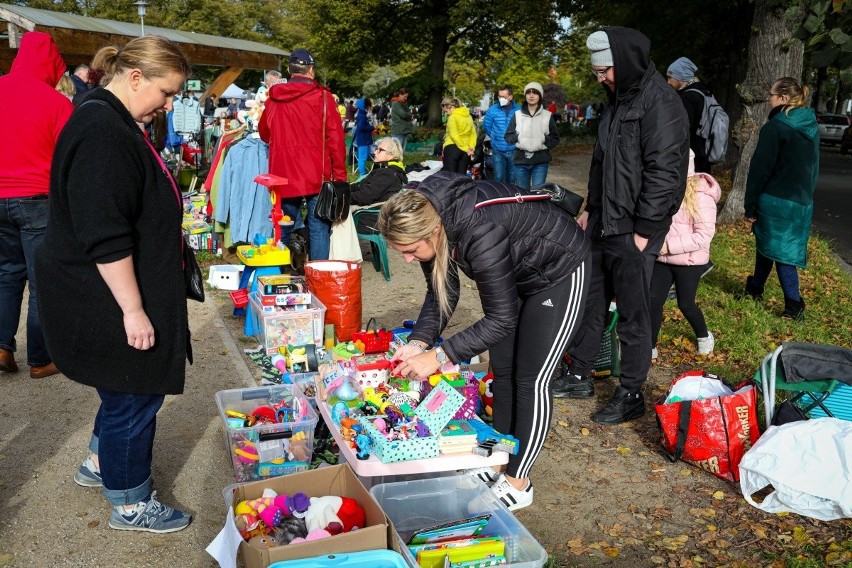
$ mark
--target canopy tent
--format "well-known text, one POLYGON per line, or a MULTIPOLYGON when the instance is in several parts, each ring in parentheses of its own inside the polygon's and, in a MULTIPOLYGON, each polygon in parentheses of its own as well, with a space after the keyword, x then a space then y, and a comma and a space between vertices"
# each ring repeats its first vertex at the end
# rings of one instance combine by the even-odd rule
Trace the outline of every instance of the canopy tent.
POLYGON ((232 83, 225 90, 220 96, 222 98, 231 99, 229 98, 244 99, 248 98, 245 90, 232 83))

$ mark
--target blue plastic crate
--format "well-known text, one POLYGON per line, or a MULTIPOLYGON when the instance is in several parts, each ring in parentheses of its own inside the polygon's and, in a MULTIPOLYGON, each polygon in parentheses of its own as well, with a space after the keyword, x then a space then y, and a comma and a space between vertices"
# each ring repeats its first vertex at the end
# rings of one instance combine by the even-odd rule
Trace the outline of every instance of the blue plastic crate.
MULTIPOLYGON (((852 421, 852 386, 842 383, 827 397, 823 403, 836 418, 845 420, 852 421)), ((809 412, 811 418, 827 417, 826 413, 818 406, 809 412)), ((802 398, 808 398, 807 394, 802 398)))
POLYGON ((287 561, 280 561, 272 564, 267 568, 338 568, 408 568, 408 565, 399 553, 388 550, 375 550, 352 553, 337 554, 287 561))

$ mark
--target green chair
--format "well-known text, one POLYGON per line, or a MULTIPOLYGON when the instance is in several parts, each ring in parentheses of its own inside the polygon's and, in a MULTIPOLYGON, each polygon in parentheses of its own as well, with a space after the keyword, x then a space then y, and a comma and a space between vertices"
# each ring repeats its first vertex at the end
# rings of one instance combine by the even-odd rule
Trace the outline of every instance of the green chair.
POLYGON ((830 409, 825 406, 824 401, 839 387, 839 382, 832 379, 816 380, 790 383, 785 380, 783 367, 778 364, 778 357, 782 354, 783 345, 766 356, 755 376, 755 381, 760 384, 764 400, 764 407, 766 418, 766 428, 768 429, 771 424, 775 409, 775 396, 776 390, 790 393, 789 401, 794 404, 806 415, 818 408, 828 417, 835 417, 830 409))
MULTIPOLYGON (((371 246, 373 266, 377 272, 383 272, 386 281, 391 281, 390 267, 387 252, 387 246, 385 238, 380 233, 373 234, 357 233, 358 238, 369 242, 371 246)), ((365 213, 379 214, 379 208, 365 208, 356 210, 352 212, 353 220, 357 227, 359 217, 365 213)))

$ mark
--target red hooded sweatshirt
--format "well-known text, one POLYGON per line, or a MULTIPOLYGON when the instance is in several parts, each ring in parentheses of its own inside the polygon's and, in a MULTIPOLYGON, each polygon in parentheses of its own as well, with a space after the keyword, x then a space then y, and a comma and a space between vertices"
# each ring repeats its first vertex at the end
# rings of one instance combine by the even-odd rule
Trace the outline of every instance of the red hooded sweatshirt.
POLYGON ((52 38, 44 32, 28 32, 23 35, 18 53, 13 62, 9 75, 0 76, 0 116, 8 117, 0 123, 0 198, 19 198, 48 193, 52 157, 57 138, 74 109, 72 103, 55 88, 61 76, 66 70, 66 66, 52 38), (20 101, 27 100, 28 110, 24 122, 12 118, 21 114, 20 101))
POLYGON ((269 173, 288 178, 288 184, 282 192, 285 198, 315 195, 319 193, 321 182, 327 180, 346 180, 345 145, 342 125, 332 93, 325 87, 305 77, 294 76, 290 82, 273 85, 258 127, 260 138, 270 144, 269 173), (323 99, 325 99, 325 135, 323 138, 323 99))

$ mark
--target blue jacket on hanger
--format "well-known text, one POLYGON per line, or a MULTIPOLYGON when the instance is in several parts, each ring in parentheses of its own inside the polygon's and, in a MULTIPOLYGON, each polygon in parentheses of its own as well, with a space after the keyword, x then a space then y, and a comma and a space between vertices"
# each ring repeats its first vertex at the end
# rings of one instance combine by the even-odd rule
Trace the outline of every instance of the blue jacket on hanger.
POLYGON ((249 136, 232 147, 227 155, 222 170, 218 198, 215 207, 216 220, 222 223, 229 223, 233 242, 251 242, 256 233, 260 233, 265 236, 271 238, 273 234, 273 228, 269 216, 272 207, 267 188, 254 182, 254 178, 259 174, 268 172, 269 156, 269 145, 255 136, 249 136))

